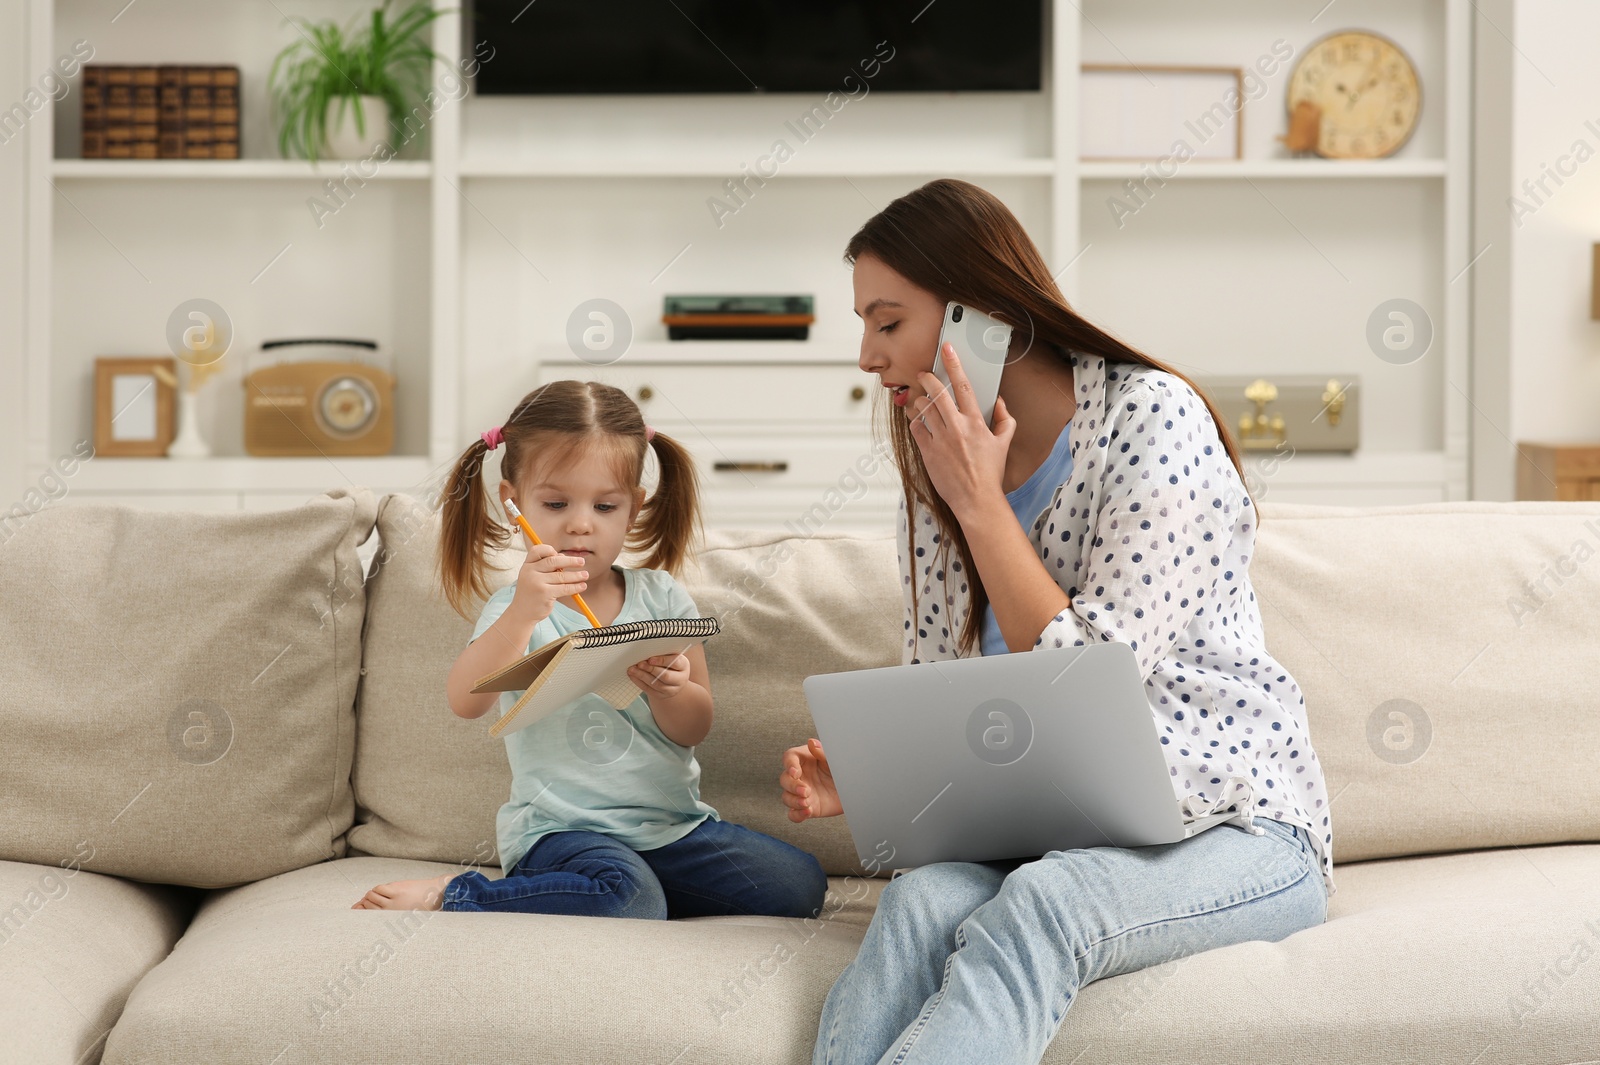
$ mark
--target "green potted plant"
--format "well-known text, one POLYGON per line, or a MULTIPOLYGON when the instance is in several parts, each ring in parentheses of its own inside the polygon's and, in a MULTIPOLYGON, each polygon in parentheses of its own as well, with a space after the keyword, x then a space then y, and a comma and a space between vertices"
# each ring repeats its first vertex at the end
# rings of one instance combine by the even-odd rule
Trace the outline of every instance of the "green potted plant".
POLYGON ((280 153, 285 157, 361 159, 372 152, 374 143, 387 138, 390 116, 405 114, 412 103, 425 97, 429 70, 439 57, 423 39, 425 29, 445 12, 425 0, 416 0, 392 14, 393 0, 385 0, 382 6, 343 29, 336 22, 294 18, 297 38, 276 56, 269 74, 269 89, 279 128, 280 153))

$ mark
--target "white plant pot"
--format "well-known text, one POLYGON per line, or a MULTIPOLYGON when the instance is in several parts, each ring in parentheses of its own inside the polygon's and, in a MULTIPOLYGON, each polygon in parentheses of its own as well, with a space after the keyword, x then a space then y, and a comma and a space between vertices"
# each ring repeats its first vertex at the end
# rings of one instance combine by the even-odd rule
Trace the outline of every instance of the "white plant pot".
POLYGON ((348 97, 329 102, 327 114, 326 158, 337 160, 361 160, 373 155, 377 144, 389 140, 387 104, 381 96, 362 96, 354 103, 348 97), (357 132, 357 111, 362 115, 364 132, 357 132))
POLYGON ((200 434, 197 413, 197 393, 181 390, 177 394, 177 432, 167 451, 168 458, 187 459, 198 459, 209 458, 212 453, 210 447, 200 434))

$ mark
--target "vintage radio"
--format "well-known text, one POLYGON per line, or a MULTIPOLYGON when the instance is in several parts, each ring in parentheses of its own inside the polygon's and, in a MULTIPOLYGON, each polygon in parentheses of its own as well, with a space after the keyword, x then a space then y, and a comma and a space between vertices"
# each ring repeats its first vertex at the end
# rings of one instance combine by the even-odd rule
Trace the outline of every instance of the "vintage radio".
POLYGON ((267 341, 262 344, 261 360, 272 359, 273 363, 246 372, 244 433, 246 453, 257 456, 374 456, 392 454, 394 443, 393 392, 396 383, 390 369, 373 364, 382 360, 373 341, 317 338, 267 341))

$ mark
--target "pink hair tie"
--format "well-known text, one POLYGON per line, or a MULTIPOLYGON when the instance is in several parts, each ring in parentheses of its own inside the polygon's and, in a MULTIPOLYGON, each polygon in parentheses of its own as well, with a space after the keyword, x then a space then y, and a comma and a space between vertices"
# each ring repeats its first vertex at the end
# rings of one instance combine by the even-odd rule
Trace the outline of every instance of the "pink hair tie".
POLYGON ((487 431, 480 434, 480 438, 484 441, 490 451, 496 450, 504 440, 502 429, 501 427, 494 427, 487 431))
POLYGON ((654 427, 646 424, 645 429, 645 434, 647 442, 652 441, 656 431, 654 427))

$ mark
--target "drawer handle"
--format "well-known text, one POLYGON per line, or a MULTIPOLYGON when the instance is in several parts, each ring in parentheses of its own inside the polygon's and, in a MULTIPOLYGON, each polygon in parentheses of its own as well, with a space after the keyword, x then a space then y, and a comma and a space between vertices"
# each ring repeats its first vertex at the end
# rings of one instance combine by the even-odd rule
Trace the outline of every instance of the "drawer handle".
POLYGON ((647 401, 653 398, 654 393, 652 387, 648 385, 642 385, 638 390, 638 397, 640 400, 647 401))
POLYGON ((850 394, 852 401, 862 401, 866 395, 864 388, 859 385, 852 387, 850 394))
POLYGON ((713 465, 714 470, 721 472, 785 472, 789 466, 786 460, 776 461, 716 461, 713 465))

